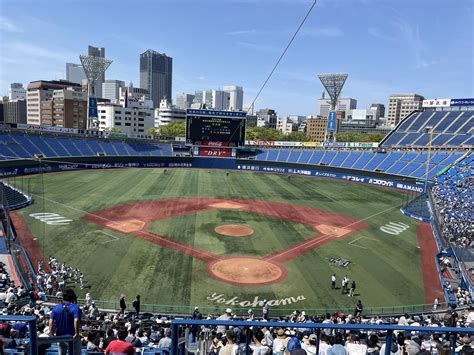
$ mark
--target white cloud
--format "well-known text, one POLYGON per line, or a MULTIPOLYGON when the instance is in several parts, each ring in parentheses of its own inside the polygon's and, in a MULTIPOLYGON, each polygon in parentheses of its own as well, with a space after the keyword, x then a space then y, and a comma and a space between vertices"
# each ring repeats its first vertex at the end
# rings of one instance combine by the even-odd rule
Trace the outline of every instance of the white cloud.
POLYGON ((3 47, 7 49, 14 55, 20 55, 27 56, 35 58, 38 58, 67 61, 70 58, 78 56, 71 52, 67 52, 55 49, 51 49, 39 46, 28 42, 22 41, 12 41, 14 42, 4 43, 3 47))
POLYGON ((279 48, 271 45, 261 44, 246 42, 237 42, 236 44, 240 46, 245 48, 263 52, 274 53, 276 53, 282 50, 282 48, 279 48))
POLYGON ((335 37, 339 37, 343 35, 344 34, 342 30, 340 28, 336 27, 323 27, 319 28, 303 28, 300 32, 301 35, 312 36, 335 37))
POLYGON ((239 30, 227 32, 226 31, 225 35, 233 36, 237 36, 253 34, 261 33, 263 31, 258 31, 254 29, 251 29, 247 30, 239 30))
POLYGON ((19 33, 23 32, 23 29, 15 24, 14 22, 7 18, 3 16, 0 16, 0 30, 8 32, 14 32, 19 33))

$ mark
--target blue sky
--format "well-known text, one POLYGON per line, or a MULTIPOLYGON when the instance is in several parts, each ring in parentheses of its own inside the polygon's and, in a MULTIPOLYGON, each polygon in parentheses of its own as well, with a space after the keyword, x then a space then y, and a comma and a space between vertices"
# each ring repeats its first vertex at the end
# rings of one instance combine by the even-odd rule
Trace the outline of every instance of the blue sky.
MULTIPOLYGON (((250 103, 313 0, 177 0, 173 1, 115 0, 0 0, 0 94, 7 94, 10 83, 64 78, 65 62, 79 62, 78 55, 86 53, 88 44, 106 47, 106 56, 114 60, 105 78, 130 81, 139 86, 139 54, 149 48, 173 56, 173 94, 232 85, 244 86, 244 103, 250 103)), ((350 73, 342 96, 356 98, 361 109, 375 102, 386 103, 390 93, 415 92, 430 98, 474 97, 474 2, 470 0, 320 0, 256 104, 256 108, 275 108, 279 115, 295 114, 306 115, 315 113, 317 100, 324 89, 315 75, 328 72, 345 72, 350 73)))

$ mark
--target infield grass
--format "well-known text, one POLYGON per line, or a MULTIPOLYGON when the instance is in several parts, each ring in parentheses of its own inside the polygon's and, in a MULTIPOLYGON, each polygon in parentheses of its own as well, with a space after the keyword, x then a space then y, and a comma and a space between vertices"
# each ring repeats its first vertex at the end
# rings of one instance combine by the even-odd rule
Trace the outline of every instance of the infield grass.
MULTIPOLYGON (((222 294, 225 299, 253 300, 255 296, 271 300, 302 296, 306 299, 282 308, 304 309, 353 307, 359 297, 366 306, 421 304, 425 301, 417 239, 415 229, 417 222, 401 214, 399 208, 407 199, 406 195, 397 191, 339 181, 258 173, 232 172, 227 176, 226 171, 190 170, 129 169, 67 172, 24 177, 23 186, 30 184, 34 205, 16 212, 23 218, 38 241, 45 256, 54 255, 60 260, 83 270, 89 288, 78 292, 81 296, 90 291, 95 299, 116 301, 123 292, 130 303, 136 293, 141 293, 143 303, 190 306, 199 305, 205 310, 206 306, 227 307, 205 299, 213 293, 222 294), (364 220, 369 226, 347 238, 336 240, 286 262, 284 266, 288 271, 288 277, 279 283, 265 286, 238 286, 226 284, 208 276, 204 262, 135 237, 107 229, 80 219, 86 213, 127 203, 153 199, 187 198, 206 197, 269 200, 332 211, 356 220, 364 220), (339 288, 341 278, 346 274, 357 282, 356 298, 351 298, 337 290, 330 290, 330 277, 335 272, 339 288), (66 226, 47 225, 29 216, 40 212, 56 213, 74 221, 66 226), (390 235, 379 230, 381 226, 391 222, 402 222, 410 227, 399 235, 390 235), (331 265, 329 259, 339 257, 351 260, 351 266, 347 269, 331 265)), ((266 255, 317 234, 306 226, 240 211, 212 210, 150 223, 150 230, 188 244, 209 250, 220 255, 244 254, 254 256, 266 255), (213 228, 218 225, 236 223, 250 226, 256 233, 251 237, 236 239, 215 235, 213 228)))

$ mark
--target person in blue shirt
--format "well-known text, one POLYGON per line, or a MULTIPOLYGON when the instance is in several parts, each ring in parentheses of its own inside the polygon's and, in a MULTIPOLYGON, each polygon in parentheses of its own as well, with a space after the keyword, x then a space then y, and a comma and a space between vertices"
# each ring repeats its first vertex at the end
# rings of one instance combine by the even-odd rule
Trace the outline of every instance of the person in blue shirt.
POLYGON ((79 307, 76 303, 77 297, 72 289, 68 289, 63 292, 63 297, 62 302, 54 307, 50 314, 49 326, 51 335, 59 336, 66 335, 73 335, 73 348, 67 351, 68 346, 66 342, 59 343, 58 351, 59 355, 66 355, 66 352, 70 355, 77 355, 81 354, 81 340, 79 332, 82 313, 79 307))

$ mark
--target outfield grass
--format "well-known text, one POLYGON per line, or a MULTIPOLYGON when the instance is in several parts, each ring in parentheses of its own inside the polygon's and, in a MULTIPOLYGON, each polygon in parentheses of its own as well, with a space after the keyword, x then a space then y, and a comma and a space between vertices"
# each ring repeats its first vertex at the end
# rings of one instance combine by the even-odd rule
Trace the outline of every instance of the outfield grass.
MULTIPOLYGON (((25 177, 23 183, 26 187, 29 179, 34 199, 33 205, 18 212, 26 221, 46 256, 53 255, 72 266, 81 268, 90 287, 78 293, 91 292, 95 299, 116 300, 123 292, 130 303, 135 294, 140 293, 144 303, 188 305, 217 305, 205 298, 215 292, 229 299, 235 296, 242 300, 253 300, 256 295, 261 299, 279 299, 302 295, 306 299, 285 308, 352 307, 359 297, 366 306, 420 304, 424 302, 419 253, 415 231, 416 222, 400 213, 399 208, 406 200, 406 195, 397 191, 338 181, 257 173, 231 172, 227 177, 225 171, 190 170, 124 169, 125 170, 68 172, 25 177), (122 204, 151 199, 167 199, 180 197, 204 197, 253 199, 277 201, 336 212, 357 220, 364 219, 369 226, 345 239, 334 241, 302 255, 284 264, 289 276, 280 283, 266 286, 236 286, 223 283, 208 276, 204 262, 134 237, 79 220, 86 213, 122 204), (339 280, 346 274, 357 282, 357 297, 353 299, 331 289, 329 279, 334 272, 339 280), (30 213, 53 212, 73 220, 69 226, 50 226, 31 218, 30 213), (380 232, 379 227, 390 222, 403 222, 409 226, 408 230, 396 236, 380 232), (330 265, 328 261, 332 257, 342 257, 352 261, 351 268, 345 269, 330 265)), ((223 255, 239 254, 262 256, 315 235, 307 226, 245 212, 211 210, 155 222, 149 225, 150 230, 177 240, 223 255), (235 222, 255 228, 254 236, 239 239, 214 235, 214 226, 235 222)))

